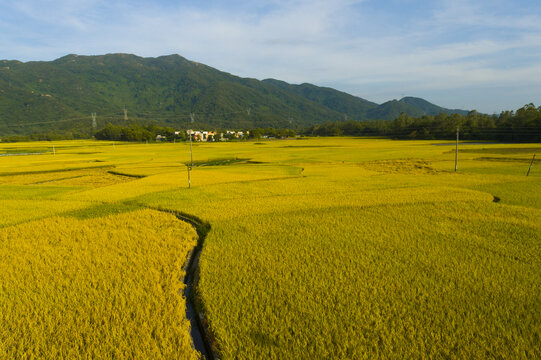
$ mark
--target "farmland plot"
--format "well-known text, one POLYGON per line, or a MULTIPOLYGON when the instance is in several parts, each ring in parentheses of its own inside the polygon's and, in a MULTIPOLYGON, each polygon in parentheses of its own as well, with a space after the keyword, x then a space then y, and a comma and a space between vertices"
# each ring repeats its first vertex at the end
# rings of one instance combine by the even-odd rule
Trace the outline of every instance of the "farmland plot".
MULTIPOLYGON (((57 145, 55 155, 47 151, 49 144, 37 143, 42 154, 0 158, 0 199, 5 215, 0 221, 2 293, 0 299, 2 310, 0 357, 22 356, 195 358, 199 355, 191 346, 180 279, 188 250, 195 245, 194 231, 170 215, 144 208, 171 210, 193 215, 211 224, 200 258, 197 300, 205 316, 215 350, 221 359, 302 358, 539 358, 541 287, 541 194, 539 162, 526 178, 529 152, 541 150, 538 145, 462 145, 458 172, 454 173, 454 153, 449 146, 432 146, 433 142, 351 138, 332 138, 283 141, 195 144, 191 189, 187 187, 188 146, 184 144, 114 144, 103 142, 67 142, 57 145)), ((34 144, 21 144, 8 151, 28 151, 34 144)))

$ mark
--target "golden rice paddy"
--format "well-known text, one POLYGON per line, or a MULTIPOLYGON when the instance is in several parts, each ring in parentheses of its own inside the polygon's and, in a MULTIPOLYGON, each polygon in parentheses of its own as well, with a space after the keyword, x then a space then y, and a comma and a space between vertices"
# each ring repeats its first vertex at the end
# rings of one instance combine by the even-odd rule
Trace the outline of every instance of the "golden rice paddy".
POLYGON ((540 358, 541 329, 541 164, 536 162, 527 178, 528 158, 541 148, 538 144, 460 144, 458 172, 454 173, 454 147, 441 142, 348 138, 323 138, 282 141, 196 144, 190 189, 187 180, 188 146, 184 144, 114 144, 106 142, 78 141, 56 143, 53 155, 51 143, 2 144, 1 151, 42 154, 0 157, 0 290, 0 358, 198 358, 191 344, 182 291, 183 264, 196 241, 194 229, 170 215, 146 207, 168 209, 193 215, 211 224, 201 255, 196 297, 212 337, 212 344, 221 359, 317 358, 540 358))

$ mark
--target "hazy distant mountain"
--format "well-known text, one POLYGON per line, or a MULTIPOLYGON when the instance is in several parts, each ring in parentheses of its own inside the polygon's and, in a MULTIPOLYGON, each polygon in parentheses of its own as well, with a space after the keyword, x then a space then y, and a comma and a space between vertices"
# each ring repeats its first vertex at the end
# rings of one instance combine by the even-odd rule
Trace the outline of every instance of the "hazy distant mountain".
POLYGON ((248 78, 241 78, 189 60, 177 55, 154 58, 144 58, 127 54, 110 54, 99 56, 87 56, 69 55, 50 62, 38 62, 0 61, 0 134, 29 133, 54 129, 90 132, 92 122, 91 113, 97 113, 98 129, 109 123, 125 123, 123 108, 127 109, 128 122, 150 123, 184 128, 188 126, 206 126, 218 128, 289 127, 301 127, 331 121, 341 121, 347 118, 361 120, 396 117, 403 111, 412 116, 433 112, 439 109, 446 110, 421 99, 409 98, 380 105, 333 89, 308 84, 294 85, 271 79, 261 81, 248 78), (190 114, 194 114, 195 125, 190 124, 190 114))

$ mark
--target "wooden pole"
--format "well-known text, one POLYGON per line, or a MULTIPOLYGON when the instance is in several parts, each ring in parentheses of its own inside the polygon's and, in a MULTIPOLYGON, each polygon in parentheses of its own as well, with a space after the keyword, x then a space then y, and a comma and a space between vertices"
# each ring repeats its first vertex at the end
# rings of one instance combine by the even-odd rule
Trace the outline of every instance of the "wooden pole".
POLYGON ((459 128, 457 125, 456 139, 456 143, 455 160, 455 172, 457 171, 458 155, 458 151, 459 133, 459 128))
POLYGON ((530 171, 532 167, 533 163, 535 159, 536 154, 534 154, 529 167, 527 174, 528 177, 530 172, 530 171))
POLYGON ((193 131, 191 129, 189 134, 190 140, 190 153, 191 159, 190 164, 188 167, 188 180, 189 188, 191 188, 190 170, 191 171, 193 167, 193 159, 192 142, 192 135, 193 131))
POLYGON ((190 149, 191 161, 190 166, 192 169, 193 165, 193 159, 192 142, 192 135, 193 131, 191 129, 190 132, 190 149))

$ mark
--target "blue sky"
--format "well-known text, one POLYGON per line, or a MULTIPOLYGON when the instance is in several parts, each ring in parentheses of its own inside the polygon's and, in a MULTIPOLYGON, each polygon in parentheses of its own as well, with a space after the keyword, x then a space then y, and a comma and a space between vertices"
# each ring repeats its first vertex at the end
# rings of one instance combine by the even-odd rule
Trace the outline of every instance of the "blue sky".
POLYGON ((308 82, 323 86, 329 86, 379 103, 405 96, 418 96, 445 107, 477 110, 490 113, 516 109, 530 102, 541 106, 541 2, 537 0, 439 0, 429 1, 407 0, 334 0, 209 1, 137 0, 128 1, 106 0, 28 0, 12 1, 0 0, 0 59, 28 61, 52 60, 70 53, 93 55, 122 52, 147 57, 176 54, 236 75, 261 79, 274 78, 293 83, 308 82))

